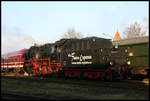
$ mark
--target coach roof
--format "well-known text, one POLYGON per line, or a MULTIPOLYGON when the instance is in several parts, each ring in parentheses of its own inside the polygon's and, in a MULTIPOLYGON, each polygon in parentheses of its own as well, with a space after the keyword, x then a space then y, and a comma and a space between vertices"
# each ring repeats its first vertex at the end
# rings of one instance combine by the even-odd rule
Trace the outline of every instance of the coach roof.
POLYGON ((113 45, 128 45, 135 44, 148 43, 149 41, 149 37, 147 36, 143 37, 133 38, 128 39, 118 40, 112 41, 113 45))

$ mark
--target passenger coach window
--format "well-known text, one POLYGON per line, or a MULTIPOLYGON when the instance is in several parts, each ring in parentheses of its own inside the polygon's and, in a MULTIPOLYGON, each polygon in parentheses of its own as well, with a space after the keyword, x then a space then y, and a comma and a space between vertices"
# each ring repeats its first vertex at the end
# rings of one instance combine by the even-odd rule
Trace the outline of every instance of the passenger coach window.
POLYGON ((17 58, 18 63, 19 62, 21 58, 21 55, 18 55, 17 58))
POLYGON ((14 60, 15 58, 16 57, 12 57, 12 62, 16 61, 14 60))
POLYGON ((14 57, 14 62, 17 62, 17 56, 14 57))
POLYGON ((13 62, 13 57, 11 57, 10 60, 10 62, 13 62))
POLYGON ((8 62, 11 62, 11 57, 9 57, 8 60, 8 62))
POLYGON ((16 56, 13 57, 13 62, 15 62, 16 56))
POLYGON ((4 61, 4 59, 1 59, 1 63, 5 62, 4 61))
POLYGON ((19 60, 19 56, 16 57, 16 62, 20 61, 19 60))
POLYGON ((16 63, 17 61, 17 57, 18 59, 17 55, 14 60, 15 60, 16 63))
POLYGON ((6 62, 9 62, 10 60, 10 58, 6 59, 6 62))
POLYGON ((5 62, 7 62, 7 59, 5 59, 5 62))

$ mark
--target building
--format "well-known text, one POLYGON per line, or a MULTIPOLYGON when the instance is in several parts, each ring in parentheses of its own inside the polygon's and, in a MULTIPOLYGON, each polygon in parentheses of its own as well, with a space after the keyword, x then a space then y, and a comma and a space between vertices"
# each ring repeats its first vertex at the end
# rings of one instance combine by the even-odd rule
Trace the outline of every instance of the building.
POLYGON ((113 40, 121 40, 121 38, 119 32, 117 31, 113 40))

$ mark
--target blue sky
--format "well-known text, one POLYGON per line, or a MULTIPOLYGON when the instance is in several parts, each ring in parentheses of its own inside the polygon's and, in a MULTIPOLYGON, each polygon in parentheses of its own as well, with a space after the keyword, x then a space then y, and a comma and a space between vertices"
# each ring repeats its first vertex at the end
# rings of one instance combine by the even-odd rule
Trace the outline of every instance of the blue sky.
POLYGON ((74 1, 68 2, 41 2, 43 1, 37 2, 27 2, 23 1, 19 2, 17 1, 11 2, 3 1, 1 6, 2 10, 2 24, 1 22, 2 28, 2 50, 7 51, 12 51, 17 50, 23 48, 27 48, 32 45, 29 41, 26 43, 22 40, 25 39, 30 38, 30 40, 35 39, 39 41, 52 42, 54 42, 60 39, 63 34, 63 33, 67 32, 68 29, 74 27, 77 32, 81 32, 84 36, 84 37, 89 36, 93 36, 109 38, 105 36, 101 34, 104 33, 114 36, 118 28, 118 30, 121 35, 124 30, 125 27, 130 23, 134 21, 140 21, 146 18, 149 20, 149 14, 148 12, 149 6, 148 2, 97 2, 72 2, 74 1), (15 41, 14 44, 19 42, 18 46, 15 46, 14 50, 12 50, 9 46, 13 47, 13 42, 10 41, 15 41), (21 43, 17 40, 21 40, 22 44, 22 45, 20 45, 21 43))

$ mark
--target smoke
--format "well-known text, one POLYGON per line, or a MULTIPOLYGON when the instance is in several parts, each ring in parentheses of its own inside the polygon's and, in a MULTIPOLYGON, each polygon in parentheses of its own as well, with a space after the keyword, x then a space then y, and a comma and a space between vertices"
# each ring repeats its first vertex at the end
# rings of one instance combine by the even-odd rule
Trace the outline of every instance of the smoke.
POLYGON ((12 27, 14 28, 6 26, 2 26, 2 42, 1 40, 2 44, 1 42, 2 48, 2 54, 7 54, 7 53, 20 50, 20 49, 29 48, 36 43, 36 44, 41 45, 39 44, 44 44, 41 40, 37 38, 33 38, 33 37, 29 35, 24 33, 20 28, 12 27))

